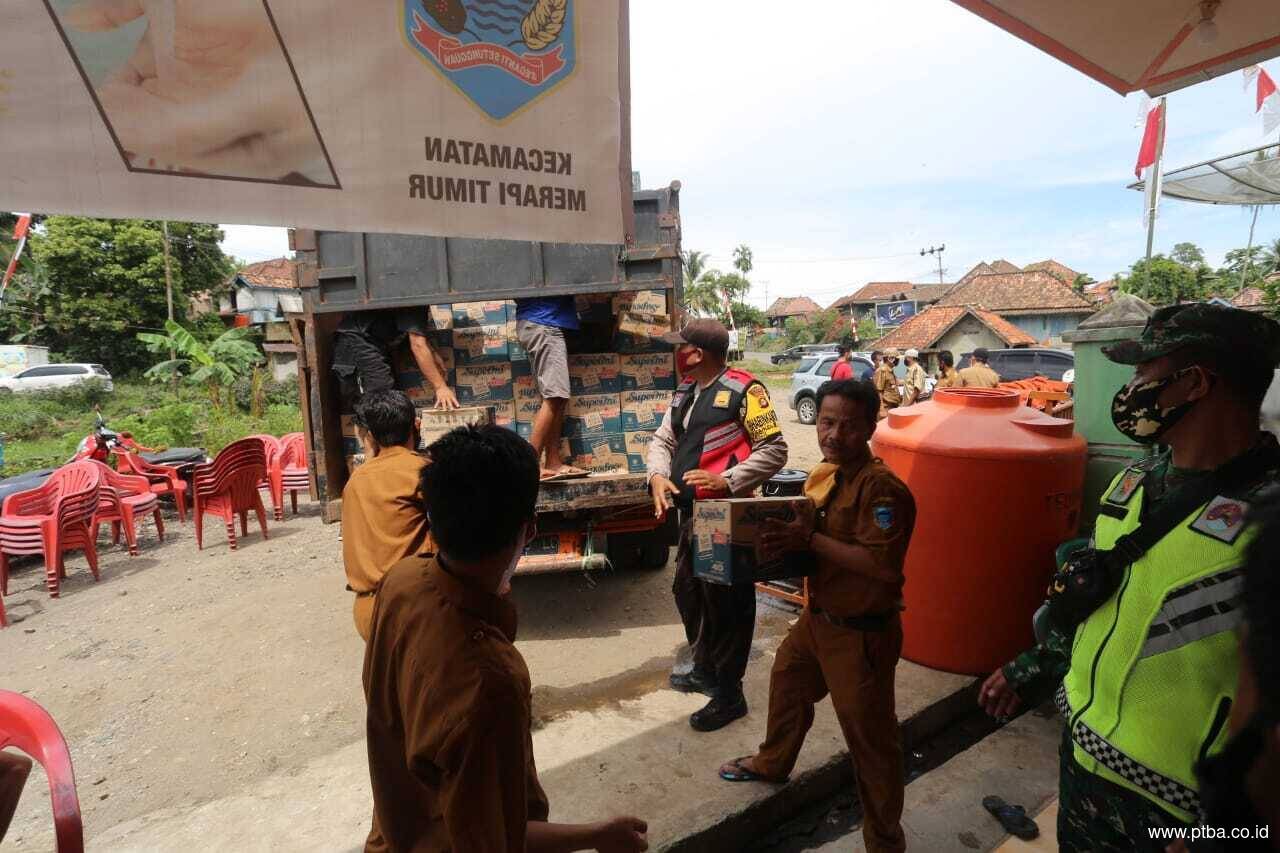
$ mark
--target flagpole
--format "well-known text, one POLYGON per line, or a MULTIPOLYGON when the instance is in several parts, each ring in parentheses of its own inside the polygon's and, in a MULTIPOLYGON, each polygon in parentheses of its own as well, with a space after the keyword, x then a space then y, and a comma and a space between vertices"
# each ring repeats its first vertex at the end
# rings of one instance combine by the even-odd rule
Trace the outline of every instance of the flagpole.
MULTIPOLYGON (((1166 98, 1161 96, 1159 106, 1159 124, 1155 158, 1149 178, 1148 194, 1150 201, 1147 212, 1148 228, 1145 257, 1146 263, 1144 268, 1146 277, 1147 293, 1151 294, 1151 270, 1150 265, 1152 257, 1156 215, 1160 190, 1159 186, 1166 120, 1166 98)), ((1175 303, 1181 300, 1175 294, 1175 303)))

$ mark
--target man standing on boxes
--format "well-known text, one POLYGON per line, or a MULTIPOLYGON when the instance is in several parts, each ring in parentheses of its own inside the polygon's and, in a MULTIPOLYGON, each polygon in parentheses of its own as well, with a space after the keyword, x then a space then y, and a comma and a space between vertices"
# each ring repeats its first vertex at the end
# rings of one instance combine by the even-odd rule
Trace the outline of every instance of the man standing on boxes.
POLYGON ((746 667, 755 625, 755 589, 753 584, 724 585, 704 582, 693 576, 692 510, 694 500, 750 495, 756 487, 776 474, 786 463, 788 450, 766 388, 749 373, 726 366, 729 337, 726 327, 714 320, 693 320, 681 331, 664 336, 661 340, 676 345, 676 366, 682 380, 650 444, 647 463, 656 516, 661 516, 674 502, 680 512, 681 527, 673 592, 693 654, 694 666, 688 674, 671 674, 671 687, 684 692, 701 692, 711 697, 709 704, 691 716, 690 725, 698 731, 715 731, 748 713, 741 683, 746 667))
POLYGON ((809 476, 804 490, 815 506, 789 523, 771 521, 764 529, 760 542, 765 552, 810 551, 817 557, 817 574, 809 580, 809 603, 777 651, 772 671, 766 736, 756 755, 733 760, 719 770, 726 781, 784 781, 792 771, 814 716, 814 707, 828 692, 855 766, 864 819, 863 835, 867 851, 903 851, 906 843, 900 822, 904 793, 904 770, 893 683, 902 643, 900 615, 904 560, 915 522, 915 501, 906 486, 870 450, 868 442, 875 429, 881 399, 867 382, 833 380, 818 388, 817 436, 824 460, 809 476))
POLYGON ((571 394, 565 331, 580 329, 573 296, 556 297, 516 299, 516 331, 518 340, 527 352, 536 384, 543 401, 534 421, 529 441, 540 459, 540 479, 545 482, 587 477, 589 472, 563 463, 561 452, 561 438, 566 411, 571 394))

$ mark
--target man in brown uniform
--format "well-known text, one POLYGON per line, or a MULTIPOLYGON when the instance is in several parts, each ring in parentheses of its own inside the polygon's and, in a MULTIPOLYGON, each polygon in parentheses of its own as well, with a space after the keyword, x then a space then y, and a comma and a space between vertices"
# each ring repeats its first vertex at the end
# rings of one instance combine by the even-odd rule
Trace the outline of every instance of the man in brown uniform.
POLYGON ((384 390, 366 393, 356 405, 356 423, 364 433, 371 459, 354 470, 343 491, 343 555, 349 590, 355 593, 353 617, 358 634, 368 640, 375 595, 383 578, 392 565, 406 557, 432 550, 428 522, 418 497, 419 479, 425 460, 415 452, 417 441, 416 414, 413 404, 401 390, 384 390))
POLYGON ((988 366, 989 353, 987 349, 981 347, 974 350, 970 357, 970 366, 959 371, 960 387, 981 388, 995 388, 1000 382, 999 375, 988 366))
POLYGON ((549 824, 549 804, 538 780, 532 747, 530 675, 515 645, 517 612, 505 594, 524 546, 534 536, 539 463, 532 446, 508 430, 494 426, 454 430, 429 447, 432 463, 423 467, 420 490, 438 548, 438 556, 410 556, 388 571, 376 600, 362 677, 367 707, 366 735, 374 805, 373 825, 365 850, 513 853, 594 849, 627 853, 647 849, 645 822, 629 817, 582 825, 549 824))
POLYGON ((895 708, 894 679, 902 642, 900 617, 903 564, 915 521, 915 503, 906 486, 870 452, 867 442, 875 429, 879 395, 864 381, 827 382, 819 389, 817 431, 825 461, 813 470, 804 489, 817 508, 789 523, 775 522, 767 528, 760 543, 766 551, 811 550, 818 559, 818 574, 810 580, 810 602, 778 650, 771 674, 767 734, 756 755, 735 760, 721 767, 720 775, 728 781, 784 781, 792 770, 814 716, 814 705, 829 693, 856 769, 859 795, 864 812, 863 838, 868 851, 901 851, 906 847, 900 822, 904 785, 903 760, 895 708))
POLYGON ((940 367, 936 381, 935 390, 956 387, 960 387, 959 373, 954 366, 954 357, 950 350, 944 350, 939 353, 939 361, 940 367))
POLYGON ((879 417, 886 417, 888 411, 901 405, 902 399, 894 369, 899 357, 897 349, 890 348, 884 351, 873 376, 873 383, 879 398, 879 417))

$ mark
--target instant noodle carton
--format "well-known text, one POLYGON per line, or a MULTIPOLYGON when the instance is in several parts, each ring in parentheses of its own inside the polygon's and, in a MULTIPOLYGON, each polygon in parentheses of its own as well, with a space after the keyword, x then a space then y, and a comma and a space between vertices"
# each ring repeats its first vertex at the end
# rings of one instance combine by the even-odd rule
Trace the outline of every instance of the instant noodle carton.
POLYGON ((451 330, 454 326, 453 306, 449 304, 441 304, 428 306, 428 313, 432 328, 439 330, 451 330))
POLYGON ((621 423, 624 432, 641 431, 653 431, 658 429, 669 406, 672 395, 670 391, 625 391, 620 395, 621 423))
POLYGON ((594 354, 580 354, 568 356, 568 366, 571 394, 586 394, 618 393, 620 389, 619 380, 619 356, 613 353, 598 353, 594 354))
POLYGON ((625 439, 622 434, 615 433, 606 435, 566 438, 562 444, 562 450, 566 451, 566 461, 571 465, 596 474, 613 473, 628 473, 628 466, 625 439))
POLYGON ((760 539, 766 520, 775 519, 786 522, 793 521, 804 505, 812 503, 808 497, 773 497, 769 498, 747 498, 695 501, 693 512, 693 573, 695 577, 718 584, 739 584, 812 575, 816 570, 816 561, 811 550, 768 554, 760 546, 760 539))
POLYGON ((618 326, 614 341, 614 349, 620 353, 671 352, 672 346, 657 339, 671 331, 671 315, 654 315, 625 312, 618 316, 618 326))
POLYGON ((638 390, 664 390, 673 391, 676 386, 676 380, 673 354, 670 350, 670 345, 662 344, 668 351, 647 353, 625 354, 619 356, 619 379, 621 391, 638 390))
POLYGON ((459 427, 471 425, 478 426, 495 423, 495 406, 478 406, 476 407, 464 407, 454 410, 423 410, 418 413, 418 421, 420 436, 419 448, 425 448, 447 433, 459 427))
POLYGON ((504 324, 515 319, 514 303, 507 300, 492 300, 488 301, 464 303, 452 303, 452 317, 454 329, 479 326, 504 324))
POLYGON ((459 402, 465 404, 485 404, 513 399, 513 381, 510 364, 505 362, 466 364, 457 366, 455 389, 459 402))
POLYGON ((620 401, 618 394, 574 395, 568 403, 563 434, 567 437, 582 437, 621 433, 620 401))
POLYGON ((542 398, 533 375, 519 376, 513 378, 515 410, 514 416, 517 423, 525 423, 531 425, 542 405, 542 398))
POLYGON ((614 316, 626 312, 650 315, 668 315, 667 291, 663 290, 643 290, 641 291, 619 293, 612 298, 612 309, 614 316))
POLYGON ((514 327, 504 322, 479 326, 455 328, 452 333, 452 346, 455 365, 473 364, 489 362, 509 361, 509 345, 514 327))
POLYGON ((647 472, 647 460, 648 448, 653 436, 653 431, 632 431, 624 433, 628 468, 629 473, 642 474, 647 472))
POLYGON ((515 432, 516 430, 514 415, 515 409, 515 405, 514 401, 495 401, 492 405, 494 412, 494 424, 515 432))

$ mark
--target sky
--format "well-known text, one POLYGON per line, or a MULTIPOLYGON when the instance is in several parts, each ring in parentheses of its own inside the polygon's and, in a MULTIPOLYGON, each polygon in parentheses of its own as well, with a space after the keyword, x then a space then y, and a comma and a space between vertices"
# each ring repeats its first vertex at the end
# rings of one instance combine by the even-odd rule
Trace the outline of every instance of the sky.
MULTIPOLYGON (((1128 189, 1141 136, 1139 95, 1123 97, 946 0, 896 0, 892 3, 825 3, 809 16, 799 6, 743 0, 635 0, 631 5, 633 166, 648 189, 679 179, 683 248, 709 252, 713 268, 731 270, 733 246, 746 243, 755 255, 750 301, 762 307, 779 296, 808 295, 823 306, 873 280, 937 281, 937 261, 919 250, 944 243, 944 279, 953 282, 979 261, 1004 258, 1021 265, 1052 257, 1101 281, 1126 268, 1146 250, 1141 194, 1128 189)), ((1238 72, 1169 95, 1165 158, 1169 169, 1268 143, 1238 72)), ((1248 240, 1249 210, 1165 200, 1158 219, 1155 252, 1187 240, 1202 246, 1211 265, 1248 240)), ((284 230, 228 225, 224 249, 241 259, 260 260, 288 253, 284 230)), ((1262 209, 1255 243, 1280 237, 1280 212, 1262 209)), ((1280 59, 1267 67, 1280 80, 1280 59)))

